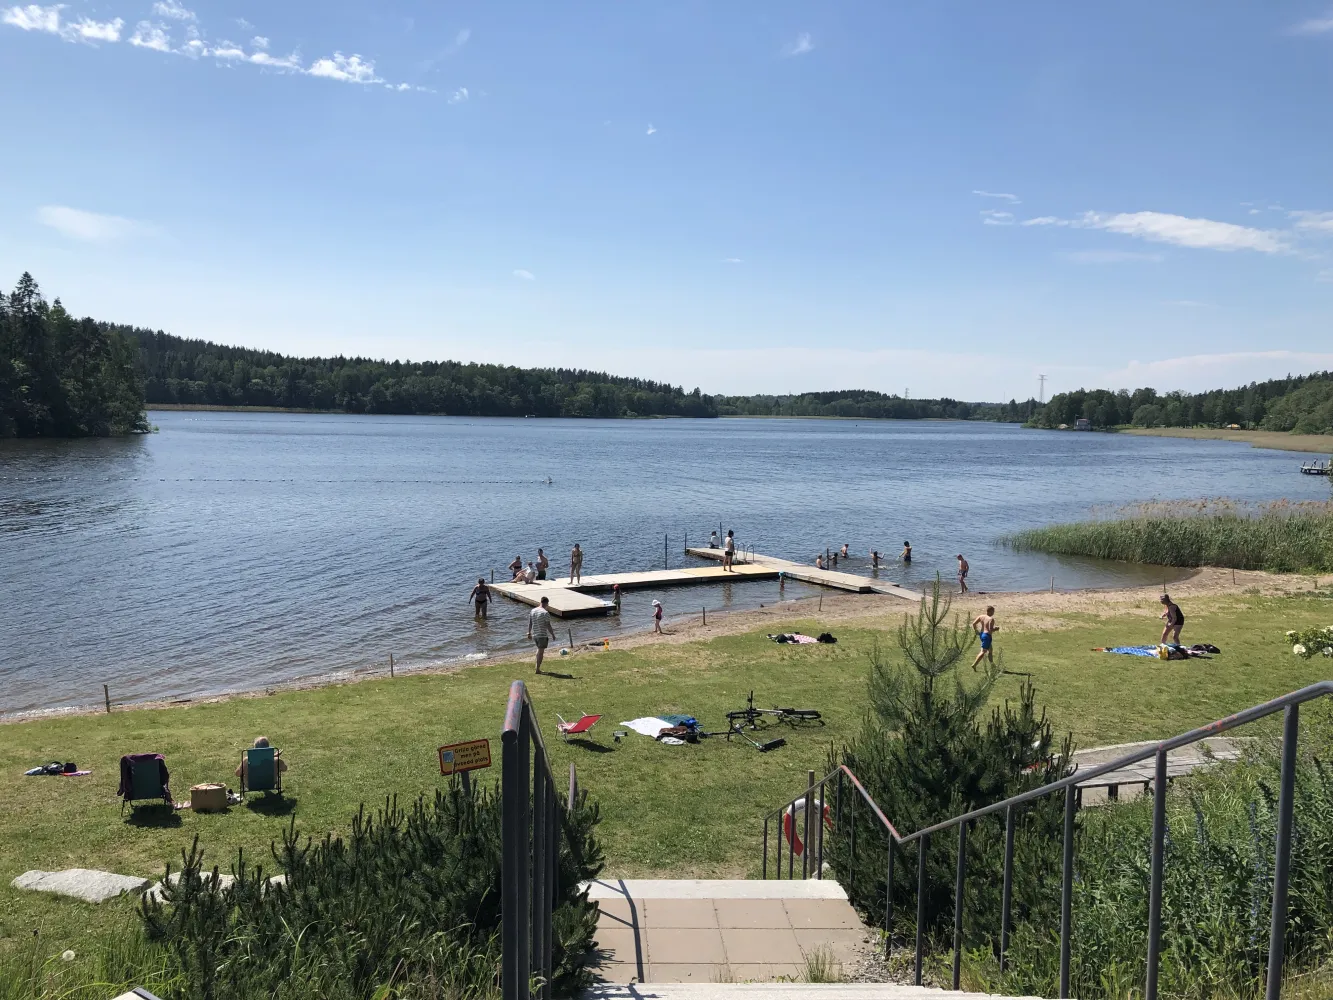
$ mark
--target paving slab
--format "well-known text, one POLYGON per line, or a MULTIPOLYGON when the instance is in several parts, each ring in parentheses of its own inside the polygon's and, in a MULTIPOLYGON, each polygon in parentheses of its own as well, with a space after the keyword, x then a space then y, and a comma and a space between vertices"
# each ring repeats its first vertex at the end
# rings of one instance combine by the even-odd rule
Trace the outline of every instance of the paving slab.
MULTIPOLYGON (((887 983, 845 984, 810 984, 795 982, 713 982, 707 983, 651 982, 631 985, 606 984, 588 989, 583 995, 586 1000, 991 1000, 990 995, 887 983)), ((1037 1000, 1031 997, 1015 997, 1007 1000, 1037 1000)))
POLYGON ((96 870, 76 868, 52 872, 33 870, 21 874, 12 881, 12 885, 21 889, 59 894, 94 903, 99 903, 126 893, 140 891, 150 883, 148 879, 96 870))
POLYGON ((600 879, 585 883, 590 898, 598 900, 614 898, 655 899, 819 899, 847 900, 846 891, 833 879, 781 880, 665 880, 641 879, 600 879))

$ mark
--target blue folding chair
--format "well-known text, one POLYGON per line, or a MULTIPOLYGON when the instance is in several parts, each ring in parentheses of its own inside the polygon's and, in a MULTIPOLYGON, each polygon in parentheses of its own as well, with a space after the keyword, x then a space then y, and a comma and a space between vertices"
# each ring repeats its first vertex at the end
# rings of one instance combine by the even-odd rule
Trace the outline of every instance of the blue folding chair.
POLYGON ((250 792, 258 792, 282 794, 280 751, 273 747, 262 747, 245 749, 242 755, 241 782, 241 793, 243 797, 250 792))

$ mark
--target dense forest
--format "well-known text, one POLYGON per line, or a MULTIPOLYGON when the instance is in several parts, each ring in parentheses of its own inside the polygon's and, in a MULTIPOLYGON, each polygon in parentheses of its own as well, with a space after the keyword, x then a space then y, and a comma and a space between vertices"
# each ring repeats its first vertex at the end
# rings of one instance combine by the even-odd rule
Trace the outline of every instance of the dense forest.
POLYGON ((782 396, 761 395, 751 396, 717 396, 718 411, 722 415, 808 417, 832 417, 878 419, 943 419, 1021 422, 1029 420, 1039 407, 1035 399, 1019 403, 1012 400, 1006 404, 965 402, 948 399, 910 399, 868 390, 845 390, 782 396))
POLYGON ((74 319, 57 299, 48 305, 32 275, 24 272, 12 294, 0 296, 0 438, 20 436, 84 437, 143 432, 148 429, 143 411, 143 388, 135 368, 135 345, 115 329, 91 319, 74 319))
POLYGON ((1277 379, 1233 389, 1218 389, 1200 393, 1170 392, 1161 394, 1149 387, 1131 391, 1085 390, 1056 394, 1028 421, 1032 427, 1056 428, 1063 424, 1072 427, 1079 418, 1086 418, 1095 430, 1128 425, 1143 427, 1239 426, 1243 428, 1311 434, 1333 433, 1333 372, 1327 372, 1277 379))

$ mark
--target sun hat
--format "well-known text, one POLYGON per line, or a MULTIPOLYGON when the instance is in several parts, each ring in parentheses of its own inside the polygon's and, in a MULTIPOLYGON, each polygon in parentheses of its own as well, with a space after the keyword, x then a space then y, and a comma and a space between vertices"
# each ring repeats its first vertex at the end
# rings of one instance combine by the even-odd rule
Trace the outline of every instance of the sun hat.
POLYGON ((657 606, 661 606, 661 602, 659 600, 653 599, 652 604, 657 606))

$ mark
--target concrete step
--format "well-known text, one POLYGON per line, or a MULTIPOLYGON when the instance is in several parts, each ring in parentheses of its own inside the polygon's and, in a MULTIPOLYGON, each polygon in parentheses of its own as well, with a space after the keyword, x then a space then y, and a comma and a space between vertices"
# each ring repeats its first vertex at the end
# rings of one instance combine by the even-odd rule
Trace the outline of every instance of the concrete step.
MULTIPOLYGON (((644 983, 627 985, 598 985, 584 992, 584 1000, 991 1000, 991 995, 948 991, 934 988, 894 984, 723 983, 644 983)), ((1006 1000, 1034 1000, 1034 998, 1006 998, 1006 1000)))

